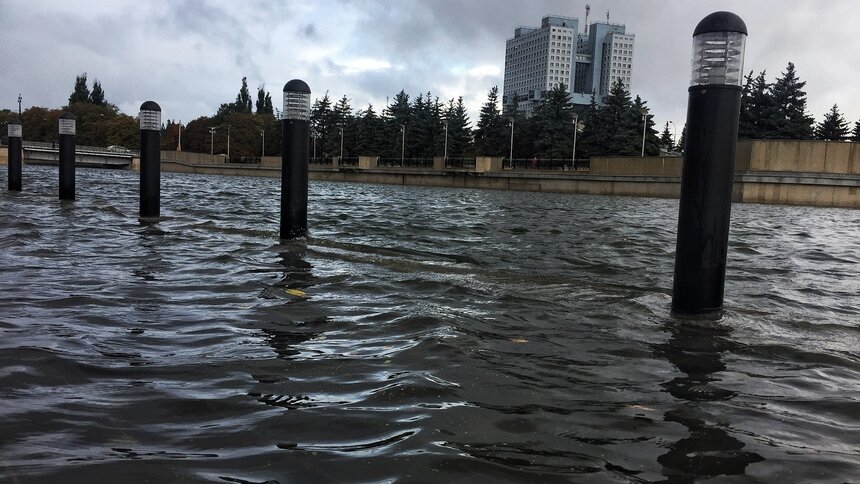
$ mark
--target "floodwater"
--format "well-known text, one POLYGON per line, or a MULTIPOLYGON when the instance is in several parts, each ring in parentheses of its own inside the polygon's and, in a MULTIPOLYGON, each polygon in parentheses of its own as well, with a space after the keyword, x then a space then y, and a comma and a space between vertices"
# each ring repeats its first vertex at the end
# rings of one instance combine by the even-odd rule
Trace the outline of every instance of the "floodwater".
POLYGON ((860 480, 860 210, 752 205, 734 205, 724 315, 717 321, 684 321, 669 314, 678 201, 666 200, 311 182, 310 236, 283 243, 277 238, 279 180, 162 174, 162 220, 149 225, 137 221, 137 173, 79 169, 76 202, 57 201, 57 168, 24 167, 24 193, 0 192, 0 482, 103 482, 691 482, 715 478, 753 482, 839 482, 860 480))

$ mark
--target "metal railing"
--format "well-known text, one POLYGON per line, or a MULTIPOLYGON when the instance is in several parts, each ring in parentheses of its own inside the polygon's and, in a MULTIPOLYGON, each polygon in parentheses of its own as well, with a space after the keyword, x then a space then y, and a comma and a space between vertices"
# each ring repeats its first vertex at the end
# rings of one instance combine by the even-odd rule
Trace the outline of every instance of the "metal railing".
POLYGON ((359 165, 359 158, 357 157, 344 157, 339 161, 339 165, 341 166, 356 167, 359 165))
POLYGON ((378 158, 377 163, 377 167, 400 167, 423 168, 433 168, 433 158, 378 158))
POLYGON ((476 158, 449 158, 451 157, 445 159, 445 168, 458 169, 476 169, 476 158))
MULTIPOLYGON (((83 145, 76 145, 76 153, 82 153, 103 154, 117 156, 123 156, 134 157, 139 156, 139 152, 137 151, 122 149, 116 149, 110 150, 105 147, 99 147, 83 145)), ((22 141, 22 147, 25 148, 45 150, 59 150, 59 144, 55 142, 22 141)))
POLYGON ((237 156, 232 156, 226 159, 226 163, 235 164, 260 164, 262 159, 258 156, 243 157, 237 156))
POLYGON ((318 166, 332 166, 332 158, 313 157, 309 157, 309 165, 318 166))
POLYGON ((578 159, 574 161, 570 159, 543 159, 535 157, 531 158, 516 158, 512 160, 506 157, 503 162, 503 169, 510 170, 539 170, 576 171, 586 171, 590 170, 590 159, 578 159))

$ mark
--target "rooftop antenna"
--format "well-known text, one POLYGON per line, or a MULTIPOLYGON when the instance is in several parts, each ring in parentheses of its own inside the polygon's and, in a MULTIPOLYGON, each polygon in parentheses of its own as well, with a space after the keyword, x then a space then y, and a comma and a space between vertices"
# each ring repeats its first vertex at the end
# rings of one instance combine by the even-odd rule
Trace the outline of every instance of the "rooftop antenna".
POLYGON ((606 15, 607 23, 611 22, 610 21, 610 12, 611 11, 607 10, 606 15))
POLYGON ((585 9, 586 14, 585 15, 585 33, 587 36, 588 32, 588 19, 590 11, 591 8, 589 4, 586 4, 585 9))

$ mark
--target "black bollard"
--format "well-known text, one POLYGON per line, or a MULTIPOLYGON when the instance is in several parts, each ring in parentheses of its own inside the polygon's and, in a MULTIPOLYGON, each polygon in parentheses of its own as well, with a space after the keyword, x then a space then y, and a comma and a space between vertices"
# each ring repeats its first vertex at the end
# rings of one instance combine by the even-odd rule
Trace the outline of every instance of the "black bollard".
POLYGON ((284 88, 282 131, 282 159, 280 239, 293 238, 304 234, 307 230, 308 180, 309 148, 310 90, 304 81, 295 79, 288 82, 284 88))
POLYGON ((147 101, 141 105, 139 114, 140 136, 140 218, 160 217, 160 159, 161 137, 161 107, 153 101, 147 101))
POLYGON ((740 102, 744 51, 747 29, 741 18, 731 12, 716 12, 704 18, 694 30, 692 77, 688 104, 686 144, 682 175, 672 305, 673 311, 682 314, 697 314, 718 311, 723 307, 725 275, 740 102))
POLYGON ((8 141, 8 190, 13 191, 22 191, 22 126, 19 117, 11 118, 7 127, 8 141))
POLYGON ((61 114, 59 121, 59 198, 62 200, 75 200, 75 169, 76 147, 76 123, 75 116, 67 111, 61 114))

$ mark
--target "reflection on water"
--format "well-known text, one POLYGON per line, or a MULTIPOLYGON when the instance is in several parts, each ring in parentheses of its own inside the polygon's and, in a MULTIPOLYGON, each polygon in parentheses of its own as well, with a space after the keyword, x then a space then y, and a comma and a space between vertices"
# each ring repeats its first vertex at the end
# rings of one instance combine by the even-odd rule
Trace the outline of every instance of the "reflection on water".
POLYGON ((671 336, 667 342, 659 345, 657 352, 677 367, 685 375, 676 377, 663 385, 672 396, 691 403, 665 412, 665 420, 679 423, 687 428, 690 436, 670 444, 668 451, 657 459, 664 467, 664 473, 671 482, 694 482, 697 478, 725 475, 743 475, 748 465, 764 460, 758 453, 743 451, 745 444, 732 436, 726 428, 731 422, 721 422, 719 416, 709 413, 706 406, 700 403, 730 400, 736 396, 735 392, 719 387, 719 373, 727 369, 721 358, 723 353, 730 352, 737 346, 731 339, 731 330, 716 321, 693 321, 673 320, 666 325, 671 336))
POLYGON ((55 201, 55 168, 25 167, 25 193, 0 192, 0 481, 5 482, 532 482, 689 482, 723 478, 769 482, 843 482, 860 474, 860 453, 856 444, 860 372, 858 313, 860 306, 860 218, 857 211, 748 205, 734 206, 724 316, 717 322, 681 321, 669 315, 677 201, 324 183, 311 183, 310 236, 290 242, 277 240, 279 180, 164 174, 161 220, 139 222, 136 172, 79 170, 76 202, 55 201))

